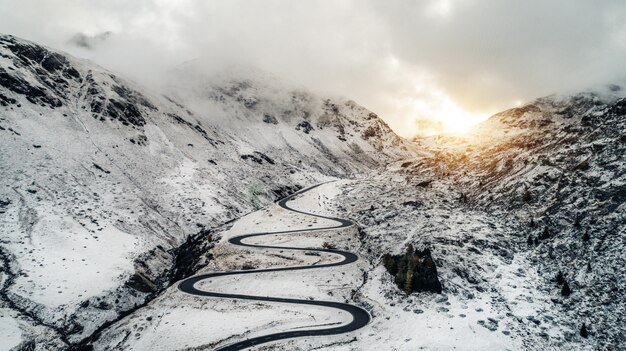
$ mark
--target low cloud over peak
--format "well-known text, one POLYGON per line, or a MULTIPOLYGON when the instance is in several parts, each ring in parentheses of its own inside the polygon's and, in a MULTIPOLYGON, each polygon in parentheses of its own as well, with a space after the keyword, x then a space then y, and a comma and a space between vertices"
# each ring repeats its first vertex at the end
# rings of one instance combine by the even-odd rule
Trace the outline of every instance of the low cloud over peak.
POLYGON ((452 114, 461 114, 469 121, 542 95, 569 90, 582 89, 595 84, 617 82, 626 77, 626 4, 622 1, 542 1, 436 0, 415 2, 406 0, 374 1, 237 1, 90 1, 51 1, 45 2, 27 1, 0 2, 0 31, 44 43, 96 61, 102 65, 147 82, 154 82, 166 69, 191 59, 202 60, 209 71, 233 64, 256 66, 317 90, 349 97, 377 112, 400 134, 411 137, 428 118, 438 122, 452 114))

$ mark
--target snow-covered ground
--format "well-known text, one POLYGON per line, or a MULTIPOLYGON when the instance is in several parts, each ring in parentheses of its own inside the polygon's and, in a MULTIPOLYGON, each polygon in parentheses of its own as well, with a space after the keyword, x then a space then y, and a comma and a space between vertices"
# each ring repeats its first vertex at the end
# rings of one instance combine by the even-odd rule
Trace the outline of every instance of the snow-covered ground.
MULTIPOLYGON (((185 294, 173 286, 165 294, 108 329, 96 343, 96 349, 120 348, 138 350, 149 348, 164 350, 199 347, 219 347, 245 338, 301 328, 320 328, 348 323, 352 316, 337 310, 317 307, 283 304, 273 304, 193 296, 185 294)), ((229 230, 222 233, 219 242, 212 250, 215 259, 199 273, 211 271, 222 271, 247 268, 285 267, 332 262, 342 259, 334 254, 313 255, 296 251, 237 247, 228 243, 229 237, 249 233, 312 228, 336 225, 336 222, 315 218, 289 211, 275 205, 268 208, 252 213, 238 220, 229 230)), ((366 262, 359 262, 352 265, 305 271, 275 272, 213 278, 196 284, 202 290, 218 292, 306 299, 348 301, 353 291, 361 285, 366 262)), ((264 236, 249 239, 245 242, 269 245, 321 248, 325 242, 341 248, 358 250, 357 228, 342 229, 264 236)), ((328 215, 327 205, 338 191, 334 183, 329 183, 298 196, 290 202, 290 207, 328 215)))
MULTIPOLYGON (((339 216, 354 218, 362 227, 363 255, 376 266, 384 253, 400 254, 407 244, 431 250, 444 289, 441 297, 420 293, 407 298, 391 281, 391 276, 379 267, 370 274, 363 296, 385 296, 382 305, 409 311, 418 308, 427 316, 450 314, 451 333, 448 337, 413 336, 422 344, 402 347, 399 343, 403 323, 393 326, 394 317, 381 323, 374 312, 373 324, 385 325, 374 336, 401 349, 532 349, 616 350, 626 348, 624 324, 626 294, 624 256, 626 217, 625 160, 626 94, 611 87, 611 94, 593 91, 566 97, 553 96, 495 115, 465 138, 440 137, 416 141, 427 152, 415 159, 399 161, 377 176, 348 185, 336 204, 339 216), (472 344, 475 336, 482 346, 472 344), (561 271, 563 282, 557 278, 561 271)), ((425 327, 445 328, 436 319, 425 327)))
POLYGON ((90 336, 101 325, 145 303, 170 284, 180 271, 193 268, 193 262, 178 262, 178 258, 198 256, 184 253, 198 249, 194 241, 204 237, 204 231, 267 205, 299 188, 338 177, 358 177, 397 158, 412 155, 415 146, 394 134, 379 117, 350 100, 321 97, 257 71, 213 77, 190 72, 191 66, 176 72, 165 90, 147 89, 114 74, 95 64, 4 34, 0 38, 0 256, 2 260, 0 306, 17 311, 4 318, 18 318, 12 325, 38 325, 21 331, 24 344, 37 339, 40 349, 55 348, 58 343, 74 344, 90 336))
POLYGON ((5 238, 11 243, 5 247, 13 252, 26 254, 28 258, 21 263, 22 274, 15 279, 12 291, 39 304, 55 307, 65 304, 77 307, 84 299, 98 294, 102 291, 113 289, 117 286, 120 272, 131 271, 134 266, 130 255, 136 251, 138 243, 136 238, 113 227, 98 232, 98 236, 106 238, 106 250, 102 250, 97 239, 92 239, 92 234, 70 217, 57 218, 52 214, 46 214, 45 207, 37 213, 43 218, 34 224, 28 241, 20 241, 21 237, 13 237, 19 230, 9 231, 9 236, 5 238))
POLYGON ((12 311, 3 308, 0 312, 0 329, 3 335, 2 348, 8 350, 14 347, 19 345, 22 340, 21 335, 21 329, 16 319, 12 318, 10 315, 12 311))
POLYGON ((610 86, 610 94, 588 92, 570 96, 553 96, 495 115, 467 137, 435 137, 410 143, 396 136, 377 115, 346 99, 320 97, 259 71, 231 71, 215 77, 198 74, 192 63, 172 72, 170 87, 158 92, 137 86, 93 64, 16 38, 0 35, 0 336, 0 349, 63 349, 93 335, 95 349, 180 349, 209 348, 281 330, 346 323, 349 317, 330 309, 207 298, 185 295, 170 283, 201 266, 201 272, 324 263, 338 259, 335 255, 235 247, 226 240, 242 233, 308 228, 328 225, 328 221, 291 212, 270 203, 307 185, 343 178, 296 197, 291 206, 305 211, 353 219, 361 227, 251 238, 250 242, 286 246, 333 246, 359 253, 362 259, 351 265, 303 272, 281 272, 217 278, 198 284, 203 290, 342 301, 365 307, 374 317, 369 325, 352 333, 330 337, 289 339, 258 348, 269 350, 512 350, 533 349, 613 350, 626 348, 626 265, 626 187, 626 100, 623 91, 610 86), (381 265, 381 255, 403 253, 407 245, 431 250, 443 292, 404 294, 381 265), (558 271, 572 292, 565 295, 558 271), (97 334, 100 325, 117 321, 97 334), (136 310, 120 320, 122 312, 136 310))
MULTIPOLYGON (((478 349, 511 350, 524 349, 526 340, 520 336, 527 330, 523 324, 511 318, 507 302, 516 308, 516 313, 525 317, 540 314, 535 305, 524 304, 533 293, 522 286, 532 283, 536 276, 522 270, 519 262, 505 262, 488 251, 480 263, 484 265, 485 277, 504 291, 477 291, 456 276, 444 262, 458 260, 472 252, 449 245, 454 251, 443 257, 436 251, 438 263, 442 265, 442 278, 447 288, 444 294, 418 294, 408 297, 391 283, 391 278, 378 263, 379 254, 390 250, 402 250, 405 243, 418 237, 435 242, 440 240, 497 241, 499 228, 492 228, 486 215, 459 216, 453 220, 427 221, 410 224, 415 212, 404 213, 392 205, 396 200, 380 197, 384 194, 398 195, 401 187, 393 183, 383 184, 383 176, 367 181, 342 181, 325 184, 298 197, 290 203, 291 207, 326 215, 346 215, 344 206, 353 207, 352 215, 360 210, 370 213, 371 203, 383 211, 388 204, 390 211, 398 211, 393 227, 370 225, 365 220, 366 237, 360 237, 357 229, 348 230, 291 234, 254 238, 255 243, 276 245, 322 247, 324 242, 363 254, 365 259, 353 265, 302 272, 279 272, 211 279, 197 284, 203 290, 256 295, 345 301, 365 306, 373 316, 372 323, 360 330, 339 336, 302 338, 273 343, 259 348, 277 350, 365 350, 369 349, 402 350, 473 350, 478 349), (455 222, 454 229, 438 232, 446 222, 455 222), (418 236, 423 228, 432 228, 431 232, 418 236)), ((155 347, 163 350, 207 346, 216 347, 245 338, 306 326, 346 322, 344 317, 298 306, 258 304, 233 300, 187 296, 172 286, 164 295, 107 330, 97 342, 97 349, 121 348, 136 349, 155 347), (210 321, 233 321, 229 324, 217 326, 210 321), (171 336, 166 342, 161 340, 165 334, 171 336), (159 321, 166 317, 167 325, 159 321)), ((227 238, 245 233, 306 228, 327 224, 318 220, 273 206, 248 215, 236 222, 229 231, 222 233, 220 241, 212 250, 215 258, 204 271, 213 271, 298 265, 326 262, 337 258, 312 256, 297 252, 235 247, 227 242, 227 238)), ((434 217, 449 214, 440 193, 422 189, 425 200, 433 201, 423 215, 434 217)))
MULTIPOLYGON (((290 238, 289 245, 326 241, 358 251, 363 258, 345 277, 352 282, 347 301, 365 306, 374 318, 369 325, 355 332, 328 338, 295 339, 276 343, 259 349, 312 350, 417 350, 474 350, 479 349, 502 350, 614 350, 624 348, 623 319, 626 314, 624 302, 624 226, 626 222, 624 194, 624 100, 603 100, 591 93, 564 100, 545 97, 533 104, 496 115, 470 138, 439 138, 417 141, 428 151, 416 158, 397 162, 378 174, 358 181, 341 181, 323 186, 308 194, 319 199, 296 204, 306 209, 353 219, 361 225, 361 231, 348 242, 337 241, 341 236, 309 238, 301 234, 290 238), (385 253, 400 254, 407 244, 431 250, 443 289, 442 294, 414 293, 408 296, 394 284, 392 278, 381 265, 380 258, 385 253), (556 281, 559 270, 572 290, 571 295, 563 294, 563 284, 556 281), (501 132, 489 136, 492 127, 501 132)), ((267 291, 272 294, 317 296, 324 286, 315 273, 310 276, 286 275, 256 278, 250 282, 227 280, 210 285, 228 291, 267 291)), ((256 267, 284 264, 284 260, 299 264, 310 261, 305 258, 268 256, 258 252, 239 253, 230 246, 216 246, 215 269, 238 269, 250 258, 256 267)), ((274 208, 253 214, 233 228, 288 229, 297 215, 274 208)), ((301 225, 313 224, 302 219, 301 225)))

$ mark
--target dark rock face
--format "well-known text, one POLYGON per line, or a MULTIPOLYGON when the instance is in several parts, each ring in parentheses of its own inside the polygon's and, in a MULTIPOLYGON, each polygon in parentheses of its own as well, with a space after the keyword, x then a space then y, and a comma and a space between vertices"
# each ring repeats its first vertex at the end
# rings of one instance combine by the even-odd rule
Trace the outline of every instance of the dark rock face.
POLYGON ((88 108, 94 118, 104 121, 108 120, 118 121, 127 126, 140 127, 146 125, 146 116, 149 111, 156 111, 156 107, 144 96, 139 92, 129 88, 112 75, 105 76, 110 82, 97 81, 94 77, 94 73, 90 69, 83 77, 66 57, 36 44, 20 41, 11 36, 0 36, 0 45, 4 50, 2 55, 11 60, 14 67, 0 68, 0 88, 6 89, 0 93, 0 105, 5 106, 16 104, 18 95, 23 97, 33 104, 55 108, 63 106, 64 102, 80 97, 85 92, 84 97, 86 102, 83 108, 88 108), (106 89, 103 85, 110 85, 106 89))
POLYGON ((8 200, 4 200, 0 199, 0 214, 1 214, 6 212, 6 208, 11 204, 11 201, 7 199, 8 200))
POLYGON ((157 288, 154 283, 149 280, 146 276, 140 273, 136 273, 126 282, 126 286, 143 293, 147 293, 156 292, 157 288))
POLYGON ((93 163, 93 167, 102 172, 106 174, 110 174, 110 171, 107 170, 98 165, 99 164, 93 163))
POLYGON ((278 124, 278 120, 274 116, 267 114, 265 114, 263 118, 263 122, 270 124, 274 124, 274 125, 278 124))
POLYGON ((299 185, 294 185, 296 186, 282 186, 278 188, 270 190, 275 196, 276 199, 281 199, 286 197, 302 189, 303 187, 299 185))
POLYGON ((176 114, 167 114, 172 118, 178 123, 186 126, 194 131, 198 133, 213 146, 216 147, 220 144, 224 144, 224 142, 220 140, 210 137, 207 131, 198 123, 194 124, 186 120, 180 116, 176 114))
POLYGON ((0 105, 3 106, 7 106, 11 104, 16 104, 17 102, 15 99, 11 98, 8 97, 2 94, 0 94, 0 105))
POLYGON ((215 244, 212 238, 220 232, 219 228, 213 228, 203 229, 196 234, 188 237, 186 241, 172 252, 173 256, 176 257, 173 271, 169 281, 174 282, 189 276, 206 265, 213 256, 208 252, 215 244))
POLYGON ((362 134, 362 138, 365 140, 366 140, 373 137, 381 137, 382 133, 381 129, 377 126, 371 126, 365 130, 362 134))
MULTIPOLYGON (((9 54, 3 56, 12 60, 12 63, 18 70, 8 65, 8 70, 0 67, 0 85, 13 94, 24 96, 30 102, 36 104, 53 108, 62 106, 62 100, 69 96, 71 82, 78 82, 81 77, 80 73, 76 70, 64 56, 50 51, 43 47, 33 44, 21 42, 10 36, 0 36, 0 46, 8 50, 9 54), (22 70, 32 73, 35 79, 29 80, 23 75, 22 70)), ((12 98, 3 95, 3 105, 12 98)))
POLYGON ((302 121, 296 126, 296 130, 300 130, 306 134, 308 134, 313 130, 314 130, 313 126, 307 121, 302 121))
POLYGON ((442 293, 442 287, 438 278, 436 265, 428 248, 422 251, 415 249, 409 244, 405 255, 395 255, 385 254, 382 259, 383 264, 389 273, 394 277, 394 281, 397 286, 408 294, 414 292, 425 291, 437 293, 442 293))
POLYGON ((146 111, 156 111, 156 108, 140 93, 122 85, 113 76, 109 77, 117 84, 112 85, 111 89, 117 96, 107 98, 103 87, 94 79, 93 72, 90 71, 86 76, 85 82, 87 93, 86 98, 88 102, 90 110, 94 118, 104 121, 108 119, 112 121, 116 120, 127 126, 140 127, 146 125, 146 111))
MULTIPOLYGON (((50 96, 41 88, 32 85, 17 75, 7 72, 4 68, 0 68, 0 85, 9 91, 16 94, 25 96, 28 101, 32 103, 44 106, 48 106, 53 108, 62 106, 61 101, 57 98, 50 96)), ((4 94, 2 100, 10 103, 14 103, 15 99, 4 96, 4 94)))
POLYGON ((65 79, 79 79, 80 75, 78 71, 72 67, 67 59, 62 55, 50 51, 40 46, 22 43, 17 41, 12 36, 5 36, 0 39, 5 45, 4 46, 11 50, 15 55, 18 60, 26 66, 33 65, 39 65, 50 73, 60 73, 65 79))
POLYGON ((260 152, 256 151, 252 154, 245 154, 240 156, 241 160, 250 160, 259 164, 263 164, 265 162, 269 164, 275 164, 275 161, 266 155, 260 152))
POLYGON ((140 111, 132 104, 125 101, 109 99, 104 115, 105 115, 113 119, 119 120, 122 124, 127 125, 141 126, 145 125, 145 120, 140 111))

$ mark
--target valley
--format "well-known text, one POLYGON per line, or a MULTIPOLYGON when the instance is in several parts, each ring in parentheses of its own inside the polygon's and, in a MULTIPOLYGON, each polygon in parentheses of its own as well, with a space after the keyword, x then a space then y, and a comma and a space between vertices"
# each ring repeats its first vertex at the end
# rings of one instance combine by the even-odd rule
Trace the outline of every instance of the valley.
POLYGON ((233 68, 209 76, 192 60, 168 72, 166 85, 147 88, 88 61, 11 35, 0 35, 0 314, 1 350, 422 350, 613 350, 626 348, 626 267, 626 168, 626 92, 618 85, 607 85, 574 93, 549 95, 494 115, 464 135, 421 136, 410 140, 398 136, 377 114, 349 99, 317 94, 254 68, 233 68))

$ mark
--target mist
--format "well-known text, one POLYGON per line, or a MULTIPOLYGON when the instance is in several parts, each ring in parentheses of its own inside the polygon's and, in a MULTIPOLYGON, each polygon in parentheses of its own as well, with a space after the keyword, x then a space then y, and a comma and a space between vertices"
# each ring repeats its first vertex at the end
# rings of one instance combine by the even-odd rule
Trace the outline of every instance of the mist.
POLYGON ((491 1, 487 0, 379 1, 245 1, 241 0, 203 1, 14 1, 0 0, 0 31, 51 46, 90 60, 148 85, 158 83, 164 72, 189 60, 196 60, 209 72, 218 71, 226 65, 249 65, 272 72, 288 81, 303 85, 317 92, 348 97, 376 112, 398 133, 407 137, 419 133, 425 119, 437 122, 447 114, 461 111, 469 116, 483 117, 534 98, 557 92, 585 89, 594 85, 622 81, 626 76, 626 4, 622 1, 491 1), (76 40, 76 35, 83 35, 82 45, 76 40))

